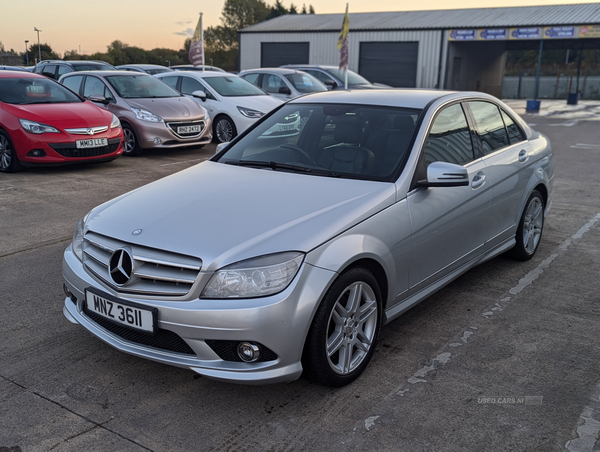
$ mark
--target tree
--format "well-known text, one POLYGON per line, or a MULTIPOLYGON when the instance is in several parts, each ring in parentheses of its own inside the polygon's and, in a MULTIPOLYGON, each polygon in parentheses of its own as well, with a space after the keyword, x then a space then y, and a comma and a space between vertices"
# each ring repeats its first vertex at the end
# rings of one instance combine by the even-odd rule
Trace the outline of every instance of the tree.
POLYGON ((270 8, 270 11, 268 16, 267 19, 271 19, 280 16, 288 14, 289 12, 282 3, 281 0, 276 0, 274 5, 270 8))
POLYGON ((307 10, 305 4, 303 4, 301 12, 301 14, 307 14, 307 10))
POLYGON ((309 5, 309 14, 316 14, 314 9, 312 5, 309 5))
POLYGON ((297 8, 293 3, 290 5, 289 14, 298 14, 297 8))

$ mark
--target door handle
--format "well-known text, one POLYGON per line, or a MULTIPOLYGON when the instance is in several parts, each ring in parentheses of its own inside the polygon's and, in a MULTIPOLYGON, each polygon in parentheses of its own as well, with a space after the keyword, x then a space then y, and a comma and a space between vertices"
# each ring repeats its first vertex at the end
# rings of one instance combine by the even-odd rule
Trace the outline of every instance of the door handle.
POLYGON ((472 181, 471 186, 473 189, 477 189, 484 185, 486 180, 486 177, 484 173, 480 171, 474 177, 472 181))
POLYGON ((523 150, 520 151, 518 156, 519 162, 523 163, 527 161, 529 157, 528 156, 527 151, 523 149, 523 150))

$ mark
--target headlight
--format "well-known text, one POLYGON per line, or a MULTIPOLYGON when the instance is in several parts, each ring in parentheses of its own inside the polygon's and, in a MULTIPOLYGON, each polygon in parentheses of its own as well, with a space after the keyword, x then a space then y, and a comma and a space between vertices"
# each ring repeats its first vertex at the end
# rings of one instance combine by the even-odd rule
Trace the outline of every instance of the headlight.
POLYGON ((230 265, 219 270, 214 274, 201 294, 201 298, 248 298, 268 296, 283 291, 291 282, 297 273, 305 255, 298 252, 286 252, 253 258, 230 265))
POLYGON ((21 126, 27 131, 31 133, 37 134, 52 133, 60 133, 60 131, 55 128, 45 124, 23 119, 19 119, 21 126))
POLYGON ((112 121, 110 125, 111 130, 112 129, 116 128, 121 127, 121 124, 119 119, 113 113, 112 121))
POLYGON ((250 109, 243 107, 237 106, 237 108, 240 112, 243 115, 249 118, 256 119, 261 117, 264 116, 264 113, 256 110, 250 109))
POLYGON ((89 214, 89 212, 78 222, 73 235, 72 246, 74 252, 77 257, 83 262, 83 244, 84 226, 89 214))
POLYGON ((157 122, 163 122, 163 119, 160 117, 151 113, 151 112, 145 110, 132 107, 130 107, 133 113, 134 112, 135 114, 137 119, 144 120, 142 121, 157 122))

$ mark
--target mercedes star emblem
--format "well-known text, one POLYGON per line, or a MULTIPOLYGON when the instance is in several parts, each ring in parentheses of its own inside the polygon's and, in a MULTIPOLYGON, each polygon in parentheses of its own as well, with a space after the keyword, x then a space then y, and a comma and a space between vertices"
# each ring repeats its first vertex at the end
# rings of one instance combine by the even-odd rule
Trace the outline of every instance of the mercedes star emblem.
POLYGON ((112 281, 116 284, 120 286, 127 284, 131 279, 133 272, 133 258, 130 252, 127 249, 121 248, 114 252, 109 261, 109 271, 112 281))

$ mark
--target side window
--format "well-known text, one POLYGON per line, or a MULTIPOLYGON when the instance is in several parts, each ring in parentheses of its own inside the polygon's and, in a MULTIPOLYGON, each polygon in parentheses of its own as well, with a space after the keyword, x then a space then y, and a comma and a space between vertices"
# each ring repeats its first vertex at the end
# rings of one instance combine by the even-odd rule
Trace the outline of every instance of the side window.
POLYGON ((189 77, 183 77, 181 85, 181 93, 191 95, 195 91, 206 91, 206 90, 199 81, 193 78, 189 77))
POLYGON ((86 98, 93 96, 102 96, 108 99, 112 98, 112 96, 104 83, 99 79, 95 77, 89 76, 86 79, 83 92, 83 96, 86 98))
POLYGON ((427 165, 434 162, 439 161, 463 165, 473 160, 474 156, 473 149, 468 124, 462 108, 460 104, 455 104, 445 109, 435 118, 428 135, 423 151, 427 165))
POLYGON ((63 80, 63 85, 79 94, 83 77, 84 76, 70 76, 72 77, 68 77, 63 80))
POLYGON ((264 74, 262 82, 262 89, 268 93, 279 93, 279 89, 282 87, 287 87, 283 81, 279 76, 267 74, 264 74))
POLYGON ((500 114, 499 108, 494 104, 488 102, 478 101, 474 101, 468 103, 476 123, 478 134, 482 144, 484 156, 509 145, 509 141, 504 123, 500 114))
POLYGON ((59 65, 58 68, 58 73, 57 78, 59 78, 63 75, 72 72, 72 69, 66 65, 59 65))
POLYGON ((525 138, 524 134, 521 129, 507 113, 501 110, 502 116, 507 129, 510 142, 510 144, 514 144, 524 140, 525 138))
POLYGON ((258 73, 254 73, 252 74, 244 75, 242 78, 253 84, 258 86, 258 81, 260 74, 258 73))
POLYGON ((45 65, 42 71, 42 75, 55 79, 56 79, 56 74, 55 76, 56 70, 57 65, 45 65))
POLYGON ((34 69, 34 73, 36 73, 41 74, 46 65, 45 64, 43 65, 37 65, 34 69))
POLYGON ((169 77, 164 77, 160 78, 160 80, 169 86, 174 89, 176 89, 177 83, 179 77, 175 76, 167 76, 169 77))

